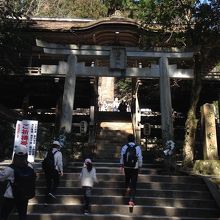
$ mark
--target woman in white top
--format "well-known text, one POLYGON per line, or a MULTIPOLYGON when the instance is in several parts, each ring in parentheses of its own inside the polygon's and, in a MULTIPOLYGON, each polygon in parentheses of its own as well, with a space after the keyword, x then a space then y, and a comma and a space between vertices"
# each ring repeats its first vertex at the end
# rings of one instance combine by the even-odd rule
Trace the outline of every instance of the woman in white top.
POLYGON ((81 171, 80 176, 80 180, 83 193, 84 199, 84 214, 88 214, 89 211, 90 199, 91 194, 94 183, 95 182, 99 182, 97 181, 96 170, 93 166, 91 159, 87 158, 84 163, 84 166, 81 171))

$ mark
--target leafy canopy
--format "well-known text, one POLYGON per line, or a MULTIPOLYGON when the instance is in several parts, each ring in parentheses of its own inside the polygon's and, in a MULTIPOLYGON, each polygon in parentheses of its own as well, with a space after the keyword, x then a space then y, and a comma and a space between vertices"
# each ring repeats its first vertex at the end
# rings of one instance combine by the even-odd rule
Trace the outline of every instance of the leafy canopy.
POLYGON ((211 44, 210 40, 217 40, 216 43, 219 42, 220 20, 220 5, 219 1, 213 0, 209 1, 206 3, 200 1, 190 0, 140 0, 138 14, 138 16, 144 26, 152 25, 152 23, 160 26, 160 30, 166 32, 177 33, 171 37, 181 36, 180 35, 184 38, 181 45, 185 46, 192 46, 204 44, 209 45, 211 44))

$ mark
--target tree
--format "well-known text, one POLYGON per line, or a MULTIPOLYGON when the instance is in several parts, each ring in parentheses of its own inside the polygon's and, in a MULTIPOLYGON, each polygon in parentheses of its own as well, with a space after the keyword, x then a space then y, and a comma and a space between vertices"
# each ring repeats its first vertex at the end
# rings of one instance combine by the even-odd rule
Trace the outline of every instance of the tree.
POLYGON ((109 16, 113 15, 116 11, 120 11, 123 16, 125 17, 129 17, 133 18, 134 16, 134 11, 138 8, 136 7, 139 0, 103 0, 104 5, 107 7, 108 11, 107 15, 109 16))
POLYGON ((24 15, 21 4, 19 6, 18 1, 14 1, 10 0, 11 1, 0 1, 0 50, 1 54, 0 65, 0 74, 6 74, 11 71, 17 71, 17 62, 19 54, 19 47, 24 46, 24 42, 27 43, 29 42, 25 40, 21 36, 22 32, 20 28, 24 26, 25 24, 21 19, 24 15))
POLYGON ((85 18, 94 18, 96 19, 102 17, 106 17, 107 15, 107 9, 103 3, 99 0, 89 0, 91 1, 83 0, 71 0, 73 1, 65 0, 24 0, 25 2, 25 10, 28 15, 37 16, 54 17, 85 18))
POLYGON ((185 138, 183 146, 183 157, 184 155, 183 164, 185 166, 192 166, 194 158, 195 136, 198 120, 196 116, 196 112, 202 86, 202 76, 207 73, 220 62, 220 54, 219 50, 220 44, 220 4, 218 0, 213 0, 205 2, 190 0, 141 0, 139 6, 139 17, 141 18, 144 27, 148 27, 157 26, 157 30, 161 33, 159 37, 154 39, 154 45, 162 44, 164 46, 169 46, 171 45, 184 48, 191 48, 195 51, 194 62, 194 76, 192 88, 191 102, 189 110, 188 109, 187 119, 185 123, 185 138), (166 36, 163 38, 160 36, 166 36), (162 42, 161 39, 165 39, 162 42))
POLYGON ((119 79, 115 79, 115 96, 116 96, 120 99, 124 99, 128 101, 129 100, 130 102, 132 94, 132 90, 131 88, 132 86, 131 79, 127 78, 117 78, 119 79))
POLYGON ((58 17, 69 17, 74 18, 72 17, 83 18, 93 18, 98 19, 96 18, 106 17, 110 16, 115 13, 116 10, 120 10, 123 15, 127 16, 131 15, 131 11, 135 8, 135 1, 131 0, 89 0, 91 1, 85 0, 71 0, 73 1, 65 0, 24 0, 26 6, 25 7, 27 14, 31 14, 35 16, 58 17))

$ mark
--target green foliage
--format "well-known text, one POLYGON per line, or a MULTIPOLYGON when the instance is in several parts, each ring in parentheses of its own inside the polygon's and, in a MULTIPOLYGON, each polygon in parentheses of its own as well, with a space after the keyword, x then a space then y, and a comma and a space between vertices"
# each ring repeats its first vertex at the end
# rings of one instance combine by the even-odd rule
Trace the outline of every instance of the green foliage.
POLYGON ((15 34, 14 36, 13 32, 17 31, 18 29, 19 28, 24 24, 21 19, 24 15, 21 5, 17 3, 19 2, 18 1, 14 1, 10 0, 11 1, 1 1, 0 4, 0 26, 1 36, 0 34, 1 46, 4 42, 9 41, 13 46, 13 41, 11 42, 10 40, 14 39, 15 34))
POLYGON ((153 22, 157 24, 162 24, 164 28, 169 28, 172 21, 173 22, 178 22, 181 17, 180 9, 179 11, 178 8, 180 8, 180 3, 179 1, 171 0, 163 0, 159 1, 151 0, 142 0, 140 1, 139 10, 139 18, 147 23, 151 23, 153 22))
POLYGON ((193 169, 193 173, 201 175, 201 174, 204 175, 220 175, 220 161, 218 160, 197 160, 194 165, 193 169))
POLYGON ((132 93, 131 88, 132 88, 131 83, 131 79, 127 78, 123 79, 114 79, 116 80, 115 83, 115 95, 120 99, 126 98, 124 99, 129 100, 131 97, 131 91, 132 93))
POLYGON ((131 0, 104 0, 103 2, 108 10, 108 16, 110 16, 115 13, 116 10, 119 10, 122 14, 125 17, 129 17, 133 18, 136 17, 137 6, 139 1, 131 0))
POLYGON ((187 116, 185 127, 186 132, 183 153, 184 158, 183 161, 183 165, 191 165, 194 159, 195 133, 197 126, 196 109, 202 85, 202 74, 205 74, 211 71, 220 61, 220 18, 220 2, 216 0, 212 0, 207 2, 202 3, 201 1, 189 0, 140 0, 139 9, 139 17, 142 21, 142 27, 150 29, 162 33, 154 38, 156 39, 146 39, 154 46, 172 46, 186 48, 190 48, 195 51, 194 62, 194 78, 192 86, 191 103, 187 116))
POLYGON ((179 36, 183 41, 181 46, 191 46, 195 47, 195 45, 208 44, 210 45, 212 41, 209 40, 219 40, 220 22, 220 9, 219 2, 215 1, 211 1, 207 4, 208 3, 203 3, 187 0, 183 1, 169 0, 162 0, 158 1, 152 0, 141 0, 139 6, 139 12, 138 16, 142 21, 144 26, 149 26, 153 24, 157 24, 157 28, 163 32, 169 32, 172 34, 168 40, 173 40, 173 38, 176 38, 176 42, 179 41, 179 36))
POLYGON ((14 5, 16 9, 21 9, 28 15, 38 16, 53 17, 60 17, 83 18, 93 18, 95 19, 112 15, 116 10, 120 10, 123 16, 128 16, 133 17, 133 11, 137 9, 137 4, 135 4, 133 0, 89 0, 91 1, 85 0, 71 0, 73 1, 65 0, 38 0, 34 1, 30 0, 26 0, 22 1, 16 0, 14 5))
POLYGON ((80 18, 94 18, 96 19, 101 17, 105 17, 107 14, 107 9, 104 4, 101 3, 100 0, 89 0, 91 1, 85 0, 38 0, 34 1, 30 0, 26 0, 26 11, 27 11, 33 16, 55 17, 59 17, 80 18))
POLYGON ((6 120, 1 119, 0 122, 0 158, 7 158, 5 157, 11 158, 13 149, 14 139, 14 131, 15 133, 14 124, 10 122, 9 122, 6 120))
POLYGON ((21 27, 24 27, 25 23, 20 19, 24 16, 23 11, 19 6, 18 1, 14 1, 10 0, 12 1, 1 1, 0 4, 0 51, 2 58, 1 62, 0 63, 0 74, 6 74, 10 71, 17 71, 17 62, 19 55, 19 49, 22 45, 23 49, 28 42, 30 42, 22 37, 22 32, 21 27))

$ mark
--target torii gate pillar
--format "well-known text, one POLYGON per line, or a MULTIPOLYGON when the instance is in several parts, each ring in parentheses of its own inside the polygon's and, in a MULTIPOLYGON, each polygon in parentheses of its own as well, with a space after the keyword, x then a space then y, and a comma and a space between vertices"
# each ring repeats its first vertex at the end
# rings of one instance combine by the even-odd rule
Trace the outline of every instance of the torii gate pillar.
MULTIPOLYGON (((63 68, 63 72, 67 73, 66 74, 65 82, 64 87, 63 97, 62 104, 62 109, 60 126, 60 130, 65 133, 69 133, 71 132, 72 122, 73 107, 75 94, 76 76, 76 71, 77 57, 73 55, 69 55, 67 64, 67 68, 63 68)), ((65 67, 65 66, 66 65, 62 66, 65 67)))
POLYGON ((168 65, 168 58, 164 56, 160 58, 160 99, 161 117, 162 135, 163 143, 164 143, 168 140, 173 140, 174 135, 173 132, 173 128, 172 109, 171 97, 170 84, 169 74, 168 65))

